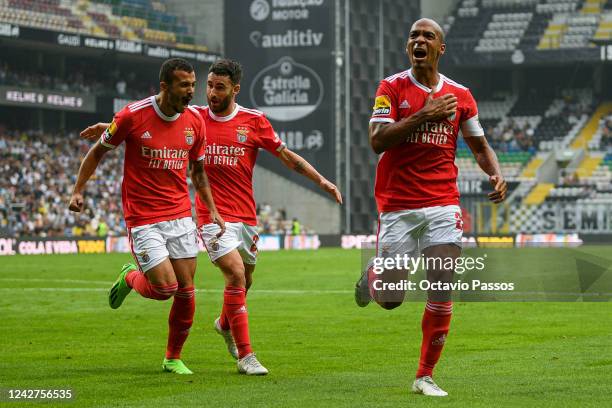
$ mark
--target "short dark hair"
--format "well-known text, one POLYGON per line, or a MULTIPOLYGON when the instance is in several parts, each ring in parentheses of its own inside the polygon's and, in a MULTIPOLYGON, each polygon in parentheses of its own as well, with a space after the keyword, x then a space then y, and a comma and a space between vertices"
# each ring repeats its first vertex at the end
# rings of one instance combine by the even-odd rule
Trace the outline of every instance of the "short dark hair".
POLYGON ((172 84, 174 71, 178 70, 183 71, 190 73, 194 72, 193 66, 187 61, 183 59, 179 58, 173 58, 165 61, 162 65, 160 70, 159 77, 160 82, 164 82, 169 85, 172 84))
POLYGON ((242 68, 241 64, 236 61, 229 59, 219 59, 212 64, 209 69, 209 73, 222 76, 229 76, 230 81, 235 85, 240 83, 242 75, 242 68))

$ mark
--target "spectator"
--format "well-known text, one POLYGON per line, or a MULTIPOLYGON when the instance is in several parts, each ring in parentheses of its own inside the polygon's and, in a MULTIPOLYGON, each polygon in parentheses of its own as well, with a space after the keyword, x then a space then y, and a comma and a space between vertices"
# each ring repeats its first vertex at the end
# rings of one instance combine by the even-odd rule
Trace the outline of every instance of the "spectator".
POLYGON ((292 222, 291 235, 300 235, 302 231, 302 228, 300 223, 297 218, 293 218, 292 222))
MULTIPOLYGON (((113 153, 101 164, 99 173, 105 177, 94 177, 88 186, 85 197, 87 209, 83 215, 68 212, 66 201, 73 183, 73 176, 89 146, 87 142, 80 140, 75 133, 65 132, 54 134, 37 131, 6 130, 0 123, 0 169, 3 176, 0 180, 0 235, 39 236, 37 237, 82 235, 99 237, 125 235, 125 223, 121 215, 121 200, 113 191, 118 191, 122 176, 122 154, 113 153)), ((258 230, 260 234, 290 234, 294 232, 294 221, 288 220, 286 210, 282 208, 274 210, 269 203, 264 203, 258 210, 258 230)), ((298 222, 300 233, 310 231, 298 222)))
POLYGON ((126 93, 127 84, 126 84, 125 80, 121 79, 116 83, 116 88, 117 92, 120 96, 124 96, 126 93))

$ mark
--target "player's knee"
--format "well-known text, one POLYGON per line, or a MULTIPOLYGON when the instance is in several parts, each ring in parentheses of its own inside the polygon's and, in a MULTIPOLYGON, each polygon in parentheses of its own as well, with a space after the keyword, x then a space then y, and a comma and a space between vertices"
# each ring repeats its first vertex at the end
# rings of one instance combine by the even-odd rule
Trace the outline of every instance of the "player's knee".
POLYGON ((173 297, 176 293, 176 291, 171 291, 173 292, 159 293, 158 294, 157 299, 162 301, 167 300, 173 297))
POLYGON ((229 281, 230 285, 235 287, 246 288, 246 279, 244 275, 238 272, 239 273, 234 273, 230 276, 229 281))
POLYGON ((178 287, 179 289, 183 288, 187 288, 195 286, 194 285, 194 280, 191 278, 183 278, 181 279, 177 279, 178 283, 178 287))
POLYGON ((237 287, 246 288, 247 280, 244 266, 243 266, 242 262, 234 262, 226 265, 223 269, 227 281, 229 285, 237 287))
POLYGON ((167 300, 171 298, 177 293, 178 286, 175 282, 174 284, 158 285, 153 285, 153 298, 157 300, 167 300))

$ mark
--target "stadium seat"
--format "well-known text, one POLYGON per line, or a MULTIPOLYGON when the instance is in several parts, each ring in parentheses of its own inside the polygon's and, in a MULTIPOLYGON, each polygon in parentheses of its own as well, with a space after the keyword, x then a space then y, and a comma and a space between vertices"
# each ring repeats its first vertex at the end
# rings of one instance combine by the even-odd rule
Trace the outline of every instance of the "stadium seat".
POLYGON ((194 50, 203 48, 197 46, 188 26, 181 24, 177 16, 169 13, 162 2, 145 0, 81 0, 77 2, 71 2, 60 0, 2 0, 0 4, 0 21, 44 29, 65 31, 111 38, 121 38, 129 40, 144 40, 155 43, 176 46, 180 43, 180 48, 194 50))

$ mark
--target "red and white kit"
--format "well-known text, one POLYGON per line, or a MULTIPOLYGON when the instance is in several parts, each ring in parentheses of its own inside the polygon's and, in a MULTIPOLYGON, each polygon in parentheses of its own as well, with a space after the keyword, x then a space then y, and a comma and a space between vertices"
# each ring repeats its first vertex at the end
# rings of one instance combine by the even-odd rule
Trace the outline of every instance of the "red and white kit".
POLYGON ((202 201, 197 196, 196 205, 199 229, 212 262, 234 249, 238 250, 245 263, 256 264, 258 234, 256 230, 257 220, 252 184, 253 171, 259 149, 262 148, 277 156, 285 146, 275 133, 270 123, 262 112, 237 105, 232 113, 223 117, 217 116, 207 107, 197 108, 204 120, 208 134, 205 159, 205 169, 209 179, 214 200, 218 211, 226 223, 226 231, 219 239, 215 238, 220 229, 216 224, 210 223, 210 213, 202 201))
MULTIPOLYGON (((469 89, 440 74, 433 97, 437 98, 447 94, 456 95, 458 102, 456 113, 441 121, 424 123, 417 129, 406 136, 406 141, 382 153, 376 171, 375 193, 379 214, 378 254, 413 253, 435 244, 454 243, 461 247, 462 223, 457 182, 457 168, 454 163, 459 131, 466 137, 485 136, 479 121, 476 103, 469 89)), ((424 106, 426 99, 432 90, 416 80, 410 69, 391 76, 381 81, 377 93, 370 123, 379 122, 394 123, 417 112, 424 106)))
POLYGON ((154 96, 128 105, 115 115, 114 120, 101 137, 100 144, 113 149, 125 141, 126 145, 122 189, 123 209, 134 256, 142 271, 145 272, 160 263, 167 257, 174 259, 193 257, 197 255, 196 229, 191 217, 191 205, 187 184, 186 175, 189 161, 204 160, 206 137, 204 123, 199 113, 193 107, 169 117, 160 111, 154 96))

